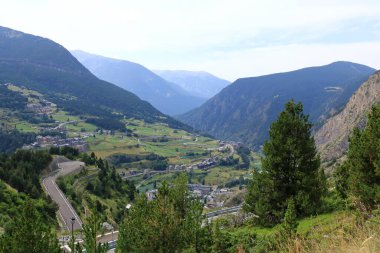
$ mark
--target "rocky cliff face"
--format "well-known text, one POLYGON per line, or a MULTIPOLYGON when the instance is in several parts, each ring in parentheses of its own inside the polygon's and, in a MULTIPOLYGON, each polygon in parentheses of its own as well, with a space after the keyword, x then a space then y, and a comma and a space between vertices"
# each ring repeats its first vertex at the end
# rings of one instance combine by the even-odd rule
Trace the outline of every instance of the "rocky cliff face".
POLYGON ((327 120, 325 124, 316 132, 315 136, 316 143, 321 155, 322 162, 330 162, 340 158, 344 155, 348 148, 348 138, 355 127, 365 127, 367 113, 373 105, 380 103, 380 70, 374 74, 364 83, 360 87, 349 100, 343 111, 327 120))

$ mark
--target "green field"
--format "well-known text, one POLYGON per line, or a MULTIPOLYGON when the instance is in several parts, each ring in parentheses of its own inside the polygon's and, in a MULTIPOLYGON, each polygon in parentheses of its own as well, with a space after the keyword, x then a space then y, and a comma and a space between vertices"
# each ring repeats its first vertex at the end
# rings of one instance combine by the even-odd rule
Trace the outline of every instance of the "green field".
MULTIPOLYGON (((71 115, 65 111, 54 109, 51 115, 55 122, 43 125, 53 127, 61 124, 67 129, 66 137, 78 137, 85 133, 91 137, 85 139, 88 145, 88 153, 94 152, 96 156, 105 159, 115 154, 138 155, 146 155, 152 153, 167 159, 167 163, 173 165, 192 165, 200 162, 213 156, 226 157, 228 153, 218 152, 219 142, 208 137, 195 135, 182 130, 173 129, 164 124, 153 124, 134 119, 123 119, 126 126, 133 133, 123 133, 117 131, 111 135, 106 132, 101 134, 96 131, 100 128, 96 126, 85 122, 85 117, 80 117, 76 115, 71 115)), ((191 181, 195 183, 205 183, 211 185, 218 185, 222 186, 229 181, 238 179, 242 176, 245 178, 250 177, 251 170, 237 170, 232 166, 226 167, 215 167, 206 171, 200 170, 196 170, 191 173, 191 181)), ((14 117, 9 110, 1 110, 0 115, 8 120, 6 122, 10 127, 14 127, 23 132, 37 132, 42 125, 34 125, 14 117)), ((171 173, 155 175, 144 181, 140 188, 143 190, 151 189, 154 182, 161 182, 165 180, 171 180, 176 173, 171 173)), ((151 166, 152 162, 144 159, 127 163, 122 163, 122 166, 118 167, 119 170, 143 169, 151 166)), ((9 86, 10 89, 20 92, 29 99, 38 99, 35 96, 41 97, 42 95, 33 91, 20 88, 16 86, 9 86)), ((251 155, 256 159, 251 163, 251 167, 255 167, 259 166, 255 154, 251 155)), ((137 184, 144 180, 141 178, 135 178, 137 184)), ((239 157, 236 153, 233 158, 239 157)))
POLYGON ((250 170, 237 170, 232 167, 215 167, 210 170, 210 171, 205 178, 205 180, 206 184, 211 185, 220 185, 225 183, 233 179, 237 179, 241 176, 245 177, 246 178, 251 178, 251 175, 252 171, 250 170))

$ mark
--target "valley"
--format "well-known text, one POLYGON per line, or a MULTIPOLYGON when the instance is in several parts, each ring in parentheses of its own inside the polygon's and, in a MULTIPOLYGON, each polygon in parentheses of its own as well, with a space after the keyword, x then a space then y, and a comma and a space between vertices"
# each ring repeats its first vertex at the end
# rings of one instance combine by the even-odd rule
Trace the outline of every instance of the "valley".
MULTIPOLYGON (((78 3, 65 2, 55 5, 37 1, 13 10, 11 19, 5 7, 1 17, 5 22, 55 40, 0 26, 0 253, 144 253, 267 253, 380 252, 380 76, 378 51, 378 6, 361 3, 275 3, 226 3, 201 2, 151 3, 117 1, 78 3), (25 19, 31 26, 22 25, 25 19)), ((17 5, 13 0, 3 6, 17 5)))
MULTIPOLYGON (((102 159, 114 167, 117 174, 138 192, 150 194, 155 192, 163 181, 172 181, 179 173, 184 172, 189 175, 189 183, 193 185, 195 193, 203 187, 208 188, 206 192, 198 192, 199 196, 205 199, 205 211, 217 210, 224 207, 224 203, 228 203, 228 199, 236 195, 247 182, 254 168, 260 166, 259 158, 256 154, 249 152, 247 158, 253 162, 239 169, 243 162, 238 150, 242 148, 241 144, 233 142, 223 142, 197 134, 192 134, 183 130, 170 128, 167 124, 159 123, 149 123, 136 119, 124 118, 125 131, 109 130, 101 128, 87 121, 88 117, 81 115, 73 115, 47 100, 42 94, 19 85, 9 84, 0 86, 22 96, 18 98, 26 103, 17 110, 9 110, 3 107, 0 122, 4 129, 13 129, 26 134, 33 134, 34 141, 18 148, 39 150, 50 149, 51 154, 55 154, 55 149, 62 150, 73 148, 83 153, 66 154, 68 158, 86 162, 86 157, 94 157, 102 159)), ((123 208, 120 203, 128 203, 128 196, 116 195, 100 196, 88 190, 89 184, 96 183, 98 172, 98 165, 88 163, 85 168, 74 173, 66 172, 44 179, 43 186, 50 194, 60 195, 64 193, 82 219, 85 218, 86 209, 90 210, 96 203, 105 220, 117 227, 118 217, 123 208), (50 192, 57 189, 57 193, 50 192), (57 185, 62 189, 59 191, 57 185)), ((68 217, 61 214, 60 219, 65 231, 69 225, 68 217)), ((229 205, 236 205, 242 202, 241 196, 237 202, 229 205)), ((79 229, 77 221, 75 228, 79 229)))

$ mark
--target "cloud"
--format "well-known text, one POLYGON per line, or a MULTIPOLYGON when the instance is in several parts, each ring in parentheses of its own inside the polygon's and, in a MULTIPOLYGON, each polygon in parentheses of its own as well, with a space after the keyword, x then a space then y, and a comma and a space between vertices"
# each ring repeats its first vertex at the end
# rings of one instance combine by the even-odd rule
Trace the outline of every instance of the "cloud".
POLYGON ((177 66, 182 69, 190 69, 199 70, 206 69, 215 75, 223 77, 231 81, 241 77, 249 77, 274 73, 290 71, 310 66, 316 66, 328 64, 337 61, 349 61, 359 63, 363 63, 377 69, 380 69, 380 41, 376 42, 365 42, 341 44, 295 44, 256 48, 249 49, 230 52, 220 52, 192 62, 180 62, 177 66))
POLYGON ((380 4, 378 0, 328 0, 312 1, 290 0, 285 1, 271 0, 194 0, 190 1, 180 0, 67 0, 63 1, 51 0, 37 0, 33 1, 21 0, 10 1, 0 0, 0 24, 16 29, 50 38, 71 49, 80 49, 95 53, 134 61, 156 68, 191 66, 199 68, 208 66, 217 73, 222 73, 229 78, 235 78, 246 72, 239 69, 245 69, 248 62, 246 55, 251 55, 253 51, 267 53, 262 58, 271 59, 271 66, 282 66, 276 60, 281 52, 272 52, 263 48, 290 48, 299 47, 299 52, 318 44, 342 44, 374 41, 379 40, 378 24, 380 23, 380 4), (233 60, 235 65, 229 68, 225 66, 229 60, 233 60), (237 55, 246 60, 237 61, 237 55))

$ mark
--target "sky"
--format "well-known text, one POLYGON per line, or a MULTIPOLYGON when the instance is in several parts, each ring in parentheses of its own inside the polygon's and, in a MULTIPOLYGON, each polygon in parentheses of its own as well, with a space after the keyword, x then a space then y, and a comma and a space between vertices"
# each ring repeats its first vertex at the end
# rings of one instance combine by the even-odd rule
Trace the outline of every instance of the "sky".
POLYGON ((25 32, 49 38, 71 50, 78 49, 92 53, 139 63, 151 69, 160 69, 206 71, 231 81, 241 77, 255 76, 298 69, 305 67, 322 65, 341 60, 356 62, 380 69, 380 0, 374 0, 242 0, 59 0, 0 0, 0 25, 25 32))

